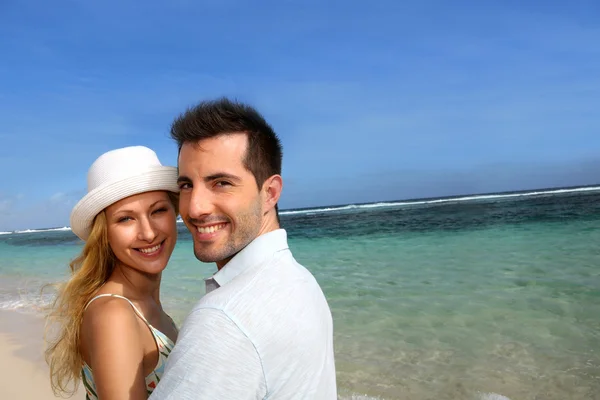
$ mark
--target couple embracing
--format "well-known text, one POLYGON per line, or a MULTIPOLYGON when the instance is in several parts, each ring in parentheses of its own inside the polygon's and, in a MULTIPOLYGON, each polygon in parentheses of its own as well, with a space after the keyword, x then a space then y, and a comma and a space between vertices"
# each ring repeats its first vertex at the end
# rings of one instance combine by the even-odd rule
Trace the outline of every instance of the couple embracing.
POLYGON ((153 150, 138 145, 106 152, 93 163, 88 172, 88 192, 71 211, 71 230, 85 242, 82 252, 71 264, 72 276, 59 292, 49 319, 60 327, 56 339, 51 341, 46 352, 55 394, 67 393, 70 383, 82 381, 89 399, 111 400, 132 399, 170 400, 203 399, 337 399, 331 313, 324 295, 312 274, 295 260, 288 247, 286 231, 280 227, 277 204, 283 187, 281 175, 282 151, 278 136, 260 114, 249 105, 224 99, 202 102, 176 118, 170 132, 179 147, 178 168, 162 166, 153 150), (166 267, 177 240, 176 218, 179 213, 192 236, 195 256, 199 261, 216 263, 217 273, 205 280, 206 291, 188 315, 180 331, 160 303, 161 273, 166 267))

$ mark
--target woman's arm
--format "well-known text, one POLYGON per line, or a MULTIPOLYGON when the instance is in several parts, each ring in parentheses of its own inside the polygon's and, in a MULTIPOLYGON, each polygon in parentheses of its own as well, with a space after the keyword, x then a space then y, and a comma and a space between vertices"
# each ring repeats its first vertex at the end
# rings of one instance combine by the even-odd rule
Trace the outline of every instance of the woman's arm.
POLYGON ((146 400, 148 396, 146 388, 143 366, 144 353, 141 324, 130 304, 120 298, 99 299, 92 303, 86 312, 82 327, 82 339, 88 355, 99 400, 146 400))

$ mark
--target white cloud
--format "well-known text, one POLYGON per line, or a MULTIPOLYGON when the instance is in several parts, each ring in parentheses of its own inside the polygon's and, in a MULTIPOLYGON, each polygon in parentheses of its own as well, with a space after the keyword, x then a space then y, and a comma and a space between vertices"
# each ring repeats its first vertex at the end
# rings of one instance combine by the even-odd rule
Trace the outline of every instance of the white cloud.
POLYGON ((12 200, 10 199, 2 199, 4 200, 0 200, 0 214, 8 213, 10 210, 12 206, 12 200))
POLYGON ((61 192, 58 192, 51 196, 49 200, 53 202, 59 202, 65 199, 65 194, 61 192))

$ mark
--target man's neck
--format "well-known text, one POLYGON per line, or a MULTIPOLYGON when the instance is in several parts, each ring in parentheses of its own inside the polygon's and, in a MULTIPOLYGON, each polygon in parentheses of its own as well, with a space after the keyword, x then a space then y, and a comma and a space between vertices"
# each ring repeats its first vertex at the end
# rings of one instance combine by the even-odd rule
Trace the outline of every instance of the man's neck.
POLYGON ((257 236, 255 237, 258 237, 267 233, 280 229, 280 225, 277 219, 276 215, 269 215, 268 217, 264 219, 261 225, 261 227, 257 236))
POLYGON ((216 263, 217 267, 219 271, 226 266, 226 265, 231 259, 237 255, 237 253, 224 260, 218 261, 216 263))
MULTIPOLYGON (((246 246, 246 247, 255 240, 259 237, 270 232, 280 229, 280 226, 277 220, 272 220, 274 219, 270 218, 264 221, 256 237, 250 242, 246 246)), ((226 259, 215 262, 219 271, 220 270, 225 267, 228 262, 236 256, 239 252, 231 256, 226 259)))

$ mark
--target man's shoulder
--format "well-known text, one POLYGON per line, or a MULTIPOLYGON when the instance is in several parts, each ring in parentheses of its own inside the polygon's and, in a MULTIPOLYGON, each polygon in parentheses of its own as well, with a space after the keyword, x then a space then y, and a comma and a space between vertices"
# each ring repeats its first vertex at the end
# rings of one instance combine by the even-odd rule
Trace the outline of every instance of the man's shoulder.
POLYGON ((269 261, 265 270, 265 275, 271 276, 273 280, 279 283, 295 285, 301 283, 308 285, 314 288, 319 288, 320 286, 314 275, 307 266, 304 265, 297 261, 290 250, 287 250, 278 254, 269 261))
POLYGON ((276 305, 281 302, 286 303, 296 301, 303 302, 304 296, 313 297, 318 292, 322 294, 321 287, 312 273, 295 259, 290 251, 286 249, 275 254, 249 269, 226 284, 204 295, 195 305, 193 310, 219 310, 227 315, 233 315, 254 305, 261 307, 265 310, 276 305))

